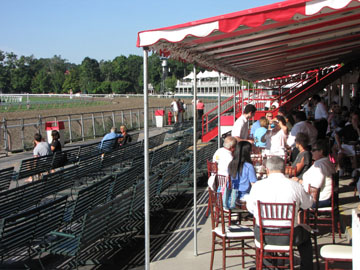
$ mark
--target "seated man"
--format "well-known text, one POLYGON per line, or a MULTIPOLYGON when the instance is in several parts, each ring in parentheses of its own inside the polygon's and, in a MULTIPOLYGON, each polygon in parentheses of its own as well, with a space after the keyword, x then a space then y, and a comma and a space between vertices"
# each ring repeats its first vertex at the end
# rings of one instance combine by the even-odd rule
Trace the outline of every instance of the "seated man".
POLYGON ((228 167, 229 163, 233 160, 233 153, 235 149, 237 142, 235 138, 231 136, 229 136, 225 138, 223 145, 223 147, 218 149, 214 154, 213 157, 213 162, 217 162, 218 166, 218 174, 227 176, 228 174, 228 167))
MULTIPOLYGON (((293 203, 295 200, 297 210, 301 207, 302 209, 306 209, 312 206, 313 202, 312 198, 303 188, 300 184, 290 180, 284 174, 285 167, 284 160, 279 157, 275 156, 267 159, 266 164, 268 178, 257 182, 253 185, 249 195, 247 198, 247 208, 249 212, 253 213, 257 223, 255 226, 255 238, 260 242, 260 233, 258 221, 258 210, 257 201, 272 203, 293 203)), ((301 259, 301 264, 300 269, 313 269, 312 247, 310 233, 301 226, 298 226, 296 217, 294 223, 294 235, 293 244, 298 247, 301 259)), ((273 238, 268 239, 265 235, 265 240, 267 244, 278 245, 289 245, 289 239, 285 239, 280 237, 275 239, 273 238)))
POLYGON ((110 133, 106 134, 101 141, 100 145, 100 149, 106 152, 107 151, 111 151, 117 144, 117 140, 114 139, 117 138, 121 138, 122 136, 121 134, 117 134, 116 131, 117 131, 116 127, 112 127, 110 131, 110 133), (113 142, 110 140, 114 140, 113 142))
POLYGON ((351 157, 352 169, 357 168, 357 163, 356 161, 354 145, 350 144, 357 142, 360 135, 359 112, 354 112, 351 117, 351 124, 347 125, 335 134, 335 139, 338 146, 338 159, 340 167, 340 176, 343 176, 344 172, 345 164, 345 157, 351 157))

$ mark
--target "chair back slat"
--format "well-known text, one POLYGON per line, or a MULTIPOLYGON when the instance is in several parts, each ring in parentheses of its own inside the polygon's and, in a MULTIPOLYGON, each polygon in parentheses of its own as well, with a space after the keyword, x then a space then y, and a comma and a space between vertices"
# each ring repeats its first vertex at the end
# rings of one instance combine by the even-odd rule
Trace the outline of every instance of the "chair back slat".
POLYGON ((217 176, 217 181, 216 188, 221 187, 227 186, 227 184, 230 188, 231 186, 231 181, 230 176, 218 175, 217 176))
POLYGON ((212 162, 208 160, 207 161, 207 166, 208 178, 212 175, 210 174, 215 174, 215 176, 218 172, 218 167, 216 162, 212 162))

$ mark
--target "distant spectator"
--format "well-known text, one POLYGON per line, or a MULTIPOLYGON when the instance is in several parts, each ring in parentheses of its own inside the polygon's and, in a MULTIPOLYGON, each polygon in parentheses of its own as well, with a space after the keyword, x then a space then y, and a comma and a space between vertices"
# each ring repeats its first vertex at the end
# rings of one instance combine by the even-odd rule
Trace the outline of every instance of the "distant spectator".
POLYGON ((204 103, 200 100, 198 100, 196 107, 197 108, 198 116, 198 120, 202 120, 202 117, 204 113, 204 107, 205 107, 204 103))
POLYGON ((55 152, 60 152, 62 151, 62 147, 60 141, 59 142, 60 136, 60 135, 58 131, 56 130, 52 130, 51 134, 52 138, 52 141, 50 147, 51 147, 51 151, 54 153, 55 152))
POLYGON ((116 127, 112 127, 110 131, 110 133, 106 134, 101 141, 100 146, 100 148, 104 151, 110 151, 115 147, 116 143, 115 141, 113 142, 115 143, 111 144, 110 140, 114 140, 113 139, 122 137, 122 135, 121 134, 117 134, 116 131, 117 131, 116 127), (107 141, 106 143, 104 142, 107 141), (110 141, 110 145, 109 143, 110 141))
POLYGON ((52 154, 52 152, 49 144, 42 139, 42 135, 38 133, 37 132, 34 136, 34 145, 33 156, 36 157, 44 156, 52 154))
POLYGON ((299 153, 296 157, 295 161, 292 163, 292 167, 296 167, 296 176, 300 179, 302 179, 303 174, 310 168, 312 161, 311 153, 308 150, 309 138, 306 133, 299 132, 296 136, 296 141, 295 139, 296 147, 299 151, 299 153))
POLYGON ((317 131, 315 127, 310 123, 305 120, 307 120, 305 112, 301 111, 297 111, 295 115, 295 119, 296 123, 293 127, 288 137, 287 142, 288 145, 293 148, 295 147, 295 142, 296 134, 300 132, 302 132, 308 135, 309 137, 309 143, 311 144, 315 143, 315 142, 317 138, 317 131))
POLYGON ((267 127, 268 129, 269 121, 265 118, 267 117, 262 117, 259 119, 260 127, 255 131, 254 138, 255 146, 264 148, 266 145, 266 143, 261 141, 261 139, 265 134, 267 131, 267 127))
POLYGON ((132 140, 131 136, 127 133, 127 129, 126 126, 122 125, 121 127, 120 125, 120 133, 122 136, 123 137, 119 137, 118 142, 120 146, 124 145, 131 142, 132 140))
POLYGON ((173 100, 170 106, 174 116, 175 123, 178 123, 178 119, 179 109, 178 104, 176 100, 177 99, 173 99, 173 100))
POLYGON ((184 113, 184 107, 183 103, 181 99, 178 99, 177 103, 179 112, 178 113, 178 120, 180 123, 184 121, 183 117, 184 113))
POLYGON ((315 120, 319 120, 323 118, 327 120, 328 118, 328 114, 327 109, 325 105, 322 101, 319 95, 314 95, 312 99, 315 106, 316 106, 315 111, 315 120))

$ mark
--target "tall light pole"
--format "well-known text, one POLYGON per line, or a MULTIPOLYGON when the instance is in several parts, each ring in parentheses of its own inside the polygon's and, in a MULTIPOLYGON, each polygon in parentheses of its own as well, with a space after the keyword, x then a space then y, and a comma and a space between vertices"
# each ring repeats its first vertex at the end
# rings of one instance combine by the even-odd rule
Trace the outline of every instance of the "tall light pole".
POLYGON ((168 72, 167 65, 167 58, 161 57, 160 60, 162 60, 162 64, 161 62, 162 68, 162 75, 161 90, 161 94, 164 94, 165 92, 165 82, 167 75, 167 70, 168 72))

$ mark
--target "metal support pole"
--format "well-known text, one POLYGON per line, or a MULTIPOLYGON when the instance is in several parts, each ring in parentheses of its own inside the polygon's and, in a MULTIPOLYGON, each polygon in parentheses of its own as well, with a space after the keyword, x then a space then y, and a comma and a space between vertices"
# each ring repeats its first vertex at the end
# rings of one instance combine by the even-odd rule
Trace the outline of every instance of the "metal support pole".
POLYGON ((84 127, 83 114, 81 114, 81 136, 83 141, 85 141, 84 127))
POLYGON ((150 215, 149 194, 149 154, 148 145, 149 147, 148 140, 149 136, 148 121, 148 83, 147 79, 148 65, 148 48, 144 48, 143 62, 144 76, 143 80, 144 82, 144 173, 145 189, 144 193, 145 199, 145 270, 150 270, 150 215))
POLYGON ((236 121, 236 79, 234 76, 234 86, 233 101, 233 111, 234 121, 236 121))
POLYGON ((69 140, 71 144, 73 142, 72 137, 72 132, 71 119, 71 115, 68 115, 68 120, 69 134, 69 140))
POLYGON ((93 138, 95 139, 96 138, 96 134, 95 121, 94 114, 92 114, 92 120, 93 134, 93 138))
POLYGON ((193 132, 194 130, 193 137, 193 160, 194 164, 193 169, 193 179, 194 183, 193 196, 194 204, 193 208, 194 208, 193 214, 194 224, 193 232, 194 236, 194 256, 198 256, 197 237, 197 105, 197 88, 196 73, 196 69, 195 64, 193 69, 194 75, 194 93, 193 116, 194 114, 193 121, 193 126, 194 124, 193 132))
POLYGON ((241 80, 241 110, 242 114, 244 110, 244 93, 243 84, 243 80, 241 80))
POLYGON ((222 147, 221 146, 221 74, 222 73, 218 72, 218 105, 218 138, 218 148, 222 147))

